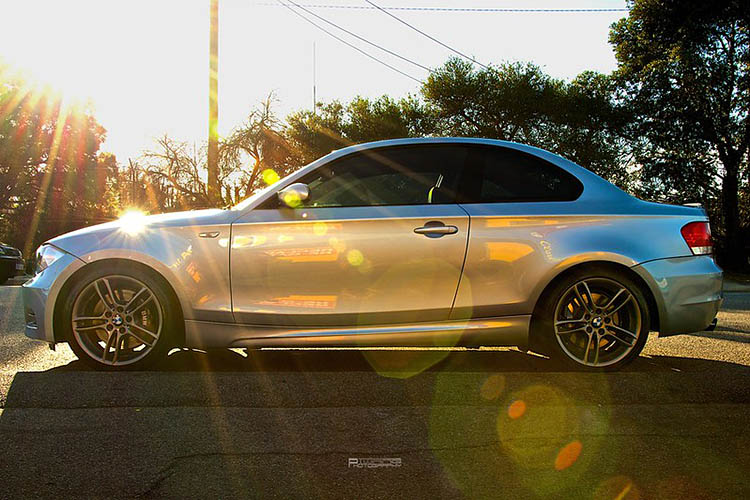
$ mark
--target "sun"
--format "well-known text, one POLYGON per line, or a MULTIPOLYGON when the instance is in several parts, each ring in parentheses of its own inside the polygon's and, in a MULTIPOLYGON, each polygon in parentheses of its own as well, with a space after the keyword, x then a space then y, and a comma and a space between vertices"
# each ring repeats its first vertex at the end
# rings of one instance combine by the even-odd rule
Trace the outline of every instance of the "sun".
POLYGON ((0 60, 0 65, 5 66, 5 76, 20 79, 29 92, 54 98, 62 103, 64 108, 92 108, 95 104, 94 99, 90 91, 90 81, 86 75, 61 61, 54 63, 47 61, 43 64, 32 64, 33 60, 21 61, 16 61, 12 59, 4 58, 0 60))

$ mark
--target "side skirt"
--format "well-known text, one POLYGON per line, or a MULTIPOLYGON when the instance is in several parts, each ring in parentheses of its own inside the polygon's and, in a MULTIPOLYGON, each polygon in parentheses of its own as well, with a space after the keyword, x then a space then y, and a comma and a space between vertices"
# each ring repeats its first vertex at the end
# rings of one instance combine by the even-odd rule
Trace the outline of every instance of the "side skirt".
POLYGON ((185 320, 186 346, 191 348, 294 347, 402 347, 438 347, 527 346, 531 315, 505 317, 375 326, 317 327, 294 328, 207 322, 190 320, 185 320))

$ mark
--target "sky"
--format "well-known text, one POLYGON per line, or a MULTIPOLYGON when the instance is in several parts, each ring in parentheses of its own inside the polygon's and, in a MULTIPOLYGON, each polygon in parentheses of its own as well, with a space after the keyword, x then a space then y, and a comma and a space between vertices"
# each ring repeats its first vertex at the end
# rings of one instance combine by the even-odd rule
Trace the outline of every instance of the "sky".
MULTIPOLYGON (((201 143, 207 136, 208 92, 209 0, 0 0, 4 19, 0 31, 0 58, 28 75, 34 81, 53 86, 69 98, 91 100, 97 120, 107 129, 107 138, 101 149, 115 153, 122 164, 153 147, 154 139, 166 133, 175 139, 201 143)), ((376 97, 385 94, 397 97, 418 93, 420 84, 369 59, 307 23, 274 0, 219 0, 219 134, 227 134, 242 122, 252 109, 272 91, 276 97, 275 112, 282 118, 292 111, 312 106, 314 44, 317 101, 348 100, 358 95, 376 97)), ((555 77, 570 79, 586 69, 609 73, 617 65, 608 39, 609 25, 624 16, 625 12, 569 13, 518 13, 393 11, 395 15, 484 64, 530 60, 555 77)), ((433 69, 441 65, 454 54, 375 9, 310 8, 313 12, 391 50, 433 69)), ((624 8, 625 0, 374 0, 381 6, 437 7, 554 8, 624 8)), ((428 72, 384 53, 316 20, 331 31, 421 81, 428 72)), ((294 0, 297 4, 368 5, 362 0, 294 0)))

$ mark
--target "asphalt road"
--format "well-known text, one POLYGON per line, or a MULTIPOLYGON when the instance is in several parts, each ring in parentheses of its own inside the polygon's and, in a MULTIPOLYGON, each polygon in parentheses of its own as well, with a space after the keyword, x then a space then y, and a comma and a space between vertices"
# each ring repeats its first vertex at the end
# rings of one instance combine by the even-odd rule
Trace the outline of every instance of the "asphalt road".
POLYGON ((750 293, 728 293, 716 332, 659 339, 652 335, 641 358, 624 372, 607 374, 555 373, 546 359, 512 350, 447 352, 435 351, 263 351, 244 356, 232 351, 209 353, 174 351, 158 372, 106 373, 87 371, 64 345, 54 352, 23 337, 19 287, 3 286, 0 295, 0 497, 74 497, 446 498, 750 498, 750 293), (351 458, 390 458, 392 467, 360 468, 349 465, 351 458))

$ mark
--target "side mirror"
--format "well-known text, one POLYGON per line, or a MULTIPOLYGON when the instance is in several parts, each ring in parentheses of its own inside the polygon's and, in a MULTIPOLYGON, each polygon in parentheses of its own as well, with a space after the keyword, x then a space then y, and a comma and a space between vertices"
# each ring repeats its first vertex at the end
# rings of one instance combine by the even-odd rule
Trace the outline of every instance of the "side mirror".
POLYGON ((281 190, 277 193, 280 203, 281 203, 291 208, 299 208, 310 196, 310 191, 308 186, 303 183, 294 183, 281 190))

